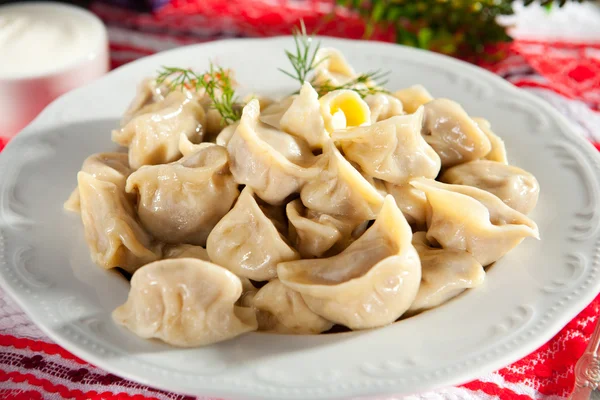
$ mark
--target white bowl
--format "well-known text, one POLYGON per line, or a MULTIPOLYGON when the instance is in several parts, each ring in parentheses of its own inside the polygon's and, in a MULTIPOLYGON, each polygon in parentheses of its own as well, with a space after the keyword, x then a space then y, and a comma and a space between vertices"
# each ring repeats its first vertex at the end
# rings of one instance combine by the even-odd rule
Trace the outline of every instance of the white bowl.
POLYGON ((516 361, 545 343, 596 296, 600 288, 600 157, 590 144, 573 133, 568 122, 546 103, 477 67, 443 56, 390 44, 322 38, 324 46, 339 47, 358 71, 392 70, 387 87, 394 90, 421 82, 435 96, 456 99, 471 115, 486 117, 505 142, 510 162, 535 174, 541 185, 540 201, 531 216, 538 224, 542 241, 528 239, 489 269, 485 283, 440 307, 383 328, 359 332, 313 336, 291 336, 253 332, 230 341, 198 349, 178 349, 156 341, 143 340, 113 323, 110 312, 126 300, 129 284, 117 274, 99 268, 91 262, 79 216, 62 211, 62 205, 76 185, 76 175, 84 159, 92 153, 117 149, 109 137, 143 77, 154 75, 160 65, 190 67, 203 72, 213 60, 236 71, 236 80, 249 92, 271 95, 292 93, 299 86, 276 69, 289 67, 283 49, 294 49, 291 37, 269 39, 231 40, 176 49, 126 65, 90 85, 67 94, 51 105, 0 154, 0 282, 36 324, 58 343, 80 357, 115 374, 167 390, 207 396, 240 399, 334 399, 360 396, 414 393, 465 382, 516 361))
MULTIPOLYGON (((13 40, 14 31, 21 29, 23 34, 55 35, 55 43, 47 42, 55 48, 41 48, 40 42, 28 42, 31 46, 23 46, 23 56, 31 61, 16 70, 10 66, 15 60, 5 54, 0 55, 3 64, 0 68, 0 135, 9 137, 17 133, 29 123, 47 105, 62 94, 89 82, 106 73, 109 69, 108 44, 106 29, 100 20, 93 14, 81 8, 64 4, 49 2, 31 3, 27 2, 0 6, 0 37, 5 32, 7 41, 13 40), (69 38, 77 45, 70 48, 60 40, 69 38), (46 54, 61 48, 70 49, 60 54, 46 54), (8 18, 12 18, 10 24, 23 24, 9 31, 8 18), (41 58, 41 54, 45 54, 47 58, 41 58), (2 26, 3 18, 6 25, 2 26)), ((6 47, 12 43, 3 43, 6 47)))

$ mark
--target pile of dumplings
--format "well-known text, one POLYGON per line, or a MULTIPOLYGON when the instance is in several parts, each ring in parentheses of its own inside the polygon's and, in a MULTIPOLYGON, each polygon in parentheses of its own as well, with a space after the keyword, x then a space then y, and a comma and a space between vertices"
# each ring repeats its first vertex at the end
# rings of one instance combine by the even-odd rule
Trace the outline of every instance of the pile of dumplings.
MULTIPOLYGON (((128 152, 100 153, 87 158, 77 176, 78 185, 64 207, 80 214, 93 262, 106 269, 119 268, 131 275, 128 300, 113 312, 114 320, 142 338, 156 338, 176 346, 204 346, 256 330, 295 334, 319 334, 339 325, 354 330, 380 327, 437 306, 484 281, 486 268, 528 237, 538 238, 538 227, 527 215, 536 205, 540 188, 533 175, 508 163, 504 144, 484 118, 472 118, 453 100, 434 98, 420 85, 390 93, 382 91, 362 98, 356 90, 336 90, 320 96, 310 83, 304 83, 299 93, 276 102, 254 97, 243 105, 241 120, 226 126, 204 93, 171 89, 146 79, 111 138, 128 152)), ((358 77, 340 53, 333 49, 319 49, 314 84, 344 85, 358 77)))

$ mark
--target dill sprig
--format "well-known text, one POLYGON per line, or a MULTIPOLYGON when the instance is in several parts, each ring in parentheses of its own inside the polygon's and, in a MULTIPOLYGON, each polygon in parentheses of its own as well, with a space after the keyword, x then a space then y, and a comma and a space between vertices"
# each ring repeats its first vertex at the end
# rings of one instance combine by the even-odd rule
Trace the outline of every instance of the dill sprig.
POLYGON ((389 75, 389 71, 385 72, 378 70, 375 71, 361 74, 355 78, 341 85, 333 85, 328 81, 314 86, 315 89, 320 97, 332 91, 345 89, 348 90, 352 90, 356 92, 363 98, 369 95, 379 93, 390 93, 381 87, 388 82, 385 78, 389 75))
POLYGON ((308 35, 306 29, 303 19, 300 22, 300 28, 296 27, 293 28, 292 32, 295 44, 295 53, 286 50, 285 53, 292 66, 294 72, 289 72, 283 69, 279 68, 279 70, 288 76, 298 81, 301 85, 307 80, 308 76, 322 60, 315 64, 316 55, 320 47, 320 42, 317 41, 313 49, 314 35, 308 35))
POLYGON ((217 110, 226 124, 231 124, 241 118, 241 109, 236 106, 237 98, 229 72, 219 66, 215 66, 211 61, 208 71, 200 75, 189 69, 162 66, 155 81, 160 85, 166 82, 170 91, 187 89, 196 91, 203 89, 211 101, 211 107, 217 110))

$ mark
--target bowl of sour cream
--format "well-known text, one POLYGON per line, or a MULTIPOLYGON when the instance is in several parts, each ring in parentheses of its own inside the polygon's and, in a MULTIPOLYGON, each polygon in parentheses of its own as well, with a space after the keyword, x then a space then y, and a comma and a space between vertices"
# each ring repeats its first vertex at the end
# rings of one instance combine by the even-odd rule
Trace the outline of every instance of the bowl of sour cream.
POLYGON ((45 106, 59 96, 106 73, 109 67, 107 31, 98 17, 81 8, 64 4, 49 2, 28 2, 0 6, 0 136, 11 136, 17 133, 39 114, 45 106))

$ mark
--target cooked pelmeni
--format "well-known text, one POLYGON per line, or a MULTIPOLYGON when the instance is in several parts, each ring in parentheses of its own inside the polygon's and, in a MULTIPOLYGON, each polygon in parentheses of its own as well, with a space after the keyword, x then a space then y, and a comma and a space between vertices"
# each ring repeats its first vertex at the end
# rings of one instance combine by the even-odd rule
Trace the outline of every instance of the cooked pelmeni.
POLYGON ((277 102, 276 101, 275 99, 260 95, 255 93, 252 93, 247 95, 242 99, 242 104, 246 105, 248 103, 254 99, 257 99, 259 102, 261 111, 265 109, 269 106, 277 102))
POLYGON ((483 283, 485 276, 485 272, 482 266, 472 255, 465 251, 453 249, 441 249, 432 247, 426 238, 426 232, 416 232, 413 236, 412 242, 420 257, 422 272, 421 283, 416 297, 409 310, 416 312, 436 307, 455 297, 467 289, 476 287, 483 283))
POLYGON ((360 221, 375 219, 383 203, 383 197, 342 155, 333 142, 328 142, 325 146, 319 162, 320 173, 307 183, 301 190, 301 198, 303 203, 307 208, 320 213, 344 217, 351 220, 360 221))
POLYGON ((276 265, 280 262, 298 259, 299 255, 286 241, 283 234, 278 230, 274 222, 264 213, 269 210, 261 207, 256 200, 251 189, 247 186, 242 192, 235 205, 221 220, 210 233, 207 243, 207 249, 210 259, 214 262, 225 267, 237 275, 258 281, 270 280, 276 277, 276 265))
POLYGON ((324 120, 321 111, 321 105, 319 101, 319 96, 310 83, 305 82, 302 87, 299 94, 281 118, 280 123, 281 129, 288 133, 306 140, 311 149, 320 149, 329 138, 328 134, 325 130, 324 120))
POLYGON ((208 142, 197 146, 197 151, 174 163, 152 166, 144 166, 128 177, 126 189, 128 193, 137 193, 139 198, 137 211, 140 219, 145 228, 158 239, 171 244, 185 243, 205 246, 208 235, 212 229, 231 208, 239 193, 237 184, 229 171, 227 150, 223 147, 208 142))
POLYGON ((371 117, 369 107, 356 91, 343 89, 332 91, 321 97, 319 100, 321 108, 321 114, 323 118, 325 129, 330 133, 337 130, 366 125, 370 124, 371 117))
POLYGON ((93 261, 100 266, 106 269, 119 267, 131 273, 144 264, 157 260, 161 257, 161 246, 154 243, 152 238, 140 225, 135 218, 133 207, 122 188, 112 182, 101 180, 86 172, 80 171, 78 175, 78 188, 80 197, 81 213, 85 236, 93 261))
POLYGON ((314 82, 319 85, 326 84, 330 86, 337 87, 344 85, 355 79, 357 74, 347 61, 343 55, 339 50, 332 48, 322 48, 317 51, 313 65, 315 72, 314 82))
POLYGON ((191 258, 198 259, 206 261, 210 261, 206 249, 201 246, 192 245, 184 244, 178 245, 168 245, 164 247, 163 252, 163 258, 167 259, 186 258, 191 258))
POLYGON ((400 100, 403 106, 404 111, 408 113, 414 113, 419 107, 424 105, 435 99, 422 85, 414 85, 414 86, 396 91, 393 95, 400 100))
POLYGON ((385 120, 394 116, 403 115, 403 106, 399 99, 390 95, 383 93, 376 93, 365 97, 365 101, 369 107, 371 116, 371 125, 379 121, 385 120))
POLYGON ((158 84, 155 78, 146 78, 138 85, 135 97, 130 104, 125 112, 121 121, 122 126, 131 120, 134 116, 145 112, 145 108, 155 103, 162 101, 170 91, 168 83, 158 84))
MULTIPOLYGON (((274 102, 266 107, 260 107, 260 121, 277 129, 281 130, 280 122, 283 116, 287 111, 293 103, 298 96, 297 95, 293 95, 284 98, 278 102, 274 102)), ((250 100, 249 104, 253 100, 250 100)))
POLYGON ((227 147, 230 157, 230 165, 232 173, 237 183, 248 185, 262 199, 271 204, 277 205, 283 203, 288 196, 299 191, 304 184, 318 172, 313 166, 316 159, 306 141, 278 130, 259 121, 259 104, 257 100, 253 100, 244 108, 241 121, 227 147))
POLYGON ((236 130, 239 125, 239 121, 234 123, 226 127, 220 132, 216 138, 216 144, 221 145, 219 146, 227 147, 228 144, 234 134, 236 130))
POLYGON ((114 320, 142 338, 156 338, 172 345, 183 347, 197 347, 226 340, 257 329, 257 322, 253 309, 235 306, 235 303, 242 293, 242 285, 239 278, 224 268, 208 262, 191 258, 182 258, 154 262, 145 266, 134 273, 131 282, 131 287, 127 301, 116 309, 112 315, 114 320))
POLYGON ((372 125, 334 132, 331 136, 334 141, 341 144, 346 158, 357 163, 367 174, 391 183, 401 184, 406 182, 413 177, 422 177, 435 178, 439 172, 441 164, 440 158, 424 139, 420 132, 423 120, 423 108, 419 108, 414 114, 393 117, 372 125))
POLYGON ((506 149, 503 140, 492 131, 490 122, 482 118, 472 117, 473 120, 484 133, 490 141, 491 145, 491 150, 484 158, 492 161, 496 161, 504 164, 508 164, 506 149))
POLYGON ((404 215, 407 221, 411 226, 422 229, 426 229, 428 205, 425 193, 413 187, 409 184, 395 185, 390 183, 386 183, 385 186, 388 193, 393 196, 399 208, 404 215))
POLYGON ((535 177, 531 174, 523 169, 498 162, 487 160, 476 160, 453 167, 445 171, 440 180, 447 183, 454 184, 472 186, 494 194, 510 207, 524 214, 527 214, 534 209, 537 203, 539 195, 539 185, 535 177))
MULTIPOLYGON (((333 323, 314 313, 306 304, 302 297, 299 293, 284 285, 277 279, 271 281, 260 289, 252 299, 252 305, 261 312, 270 314, 271 318, 269 318, 271 326, 267 327, 269 331, 293 334, 317 334, 330 329, 333 325, 333 323)), ((261 319, 266 319, 262 315, 261 319)))
POLYGON ((495 262, 516 246, 526 237, 539 238, 538 227, 533 221, 521 213, 511 208, 494 195, 481 189, 469 186, 446 184, 422 178, 411 180, 411 185, 425 193, 429 205, 427 238, 430 242, 439 243, 440 247, 467 251, 473 255, 479 263, 485 266, 495 262))
POLYGON ((279 278, 283 284, 300 293, 310 309, 327 320, 344 325, 352 329, 363 329, 381 326, 394 322, 408 309, 416 296, 421 278, 421 268, 418 255, 411 243, 412 235, 411 229, 391 196, 387 196, 383 206, 374 224, 359 238, 341 253, 330 258, 287 262, 280 263, 277 268, 279 278))
MULTIPOLYGON (((125 183, 127 178, 132 172, 128 162, 128 157, 126 153, 110 153, 98 153, 88 157, 84 162, 82 166, 81 171, 85 172, 100 180, 113 183, 122 191, 124 191, 125 183)), ((79 190, 76 188, 65 203, 64 208, 69 211, 80 212, 80 201, 79 190)), ((134 200, 132 197, 127 200, 134 200)))
POLYGON ((112 140, 121 145, 129 148, 129 164, 133 169, 137 169, 144 165, 152 165, 168 163, 178 160, 181 156, 178 145, 182 133, 189 137, 193 142, 201 142, 203 132, 201 127, 205 124, 206 118, 204 110, 193 96, 180 91, 173 91, 163 100, 144 108, 144 113, 137 115, 121 128, 112 132, 112 140))
POLYGON ((440 156, 442 165, 445 168, 484 157, 491 151, 492 147, 490 141, 485 134, 458 103, 447 99, 439 98, 428 103, 424 106, 425 112, 423 128, 422 132, 426 140, 440 156))

